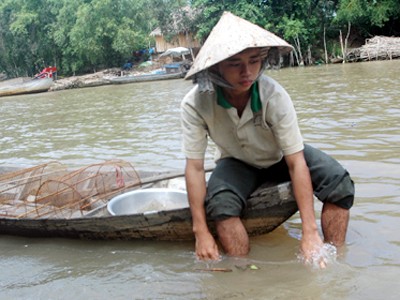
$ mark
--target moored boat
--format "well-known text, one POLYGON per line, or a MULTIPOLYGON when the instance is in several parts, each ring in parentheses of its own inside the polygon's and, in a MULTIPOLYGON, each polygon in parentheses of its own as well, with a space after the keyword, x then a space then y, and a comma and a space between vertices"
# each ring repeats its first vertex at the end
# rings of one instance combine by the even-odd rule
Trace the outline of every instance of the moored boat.
POLYGON ((7 96, 24 94, 35 93, 45 92, 49 90, 53 83, 53 78, 45 78, 35 79, 29 78, 22 77, 13 79, 0 82, 0 96, 7 96))
POLYGON ((164 80, 179 79, 184 78, 185 74, 185 72, 179 72, 177 73, 171 73, 157 74, 135 75, 130 75, 118 77, 108 78, 107 80, 113 84, 123 84, 141 82, 155 81, 164 80))
MULTIPOLYGON (((176 190, 177 188, 184 190, 183 172, 173 173, 136 172, 130 164, 122 161, 112 161, 85 167, 71 172, 55 163, 47 164, 27 169, 4 173, 0 177, 0 234, 34 237, 53 237, 99 239, 144 239, 177 241, 193 239, 190 209, 187 201, 174 201, 172 206, 156 206, 158 201, 151 203, 150 208, 133 213, 111 214, 107 206, 110 200, 132 191, 158 188, 176 190)), ((286 182, 278 184, 269 183, 262 186, 251 195, 247 202, 247 207, 243 216, 243 222, 250 236, 268 233, 283 223, 297 211, 297 206, 293 196, 290 183, 286 182)), ((212 222, 209 227, 214 231, 212 222)))

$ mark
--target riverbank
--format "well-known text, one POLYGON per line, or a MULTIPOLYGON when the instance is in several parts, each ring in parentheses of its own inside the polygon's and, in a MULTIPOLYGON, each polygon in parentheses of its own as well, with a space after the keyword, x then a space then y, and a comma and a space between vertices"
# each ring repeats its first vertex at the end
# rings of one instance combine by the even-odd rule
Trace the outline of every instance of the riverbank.
MULTIPOLYGON (((154 61, 150 63, 142 65, 140 65, 136 68, 128 71, 124 71, 119 68, 114 68, 108 69, 91 74, 56 79, 49 91, 55 91, 69 89, 89 87, 93 87, 111 84, 110 78, 128 75, 144 75, 161 68, 167 61, 154 61)), ((360 62, 365 62, 379 60, 385 60, 400 59, 400 37, 390 37, 376 36, 376 37, 366 40, 366 44, 358 48, 353 49, 348 52, 347 59, 349 63, 360 62)), ((336 63, 340 63, 344 60, 341 58, 336 60, 336 63)))
POLYGON ((159 63, 153 63, 145 66, 139 67, 135 69, 127 70, 122 70, 119 68, 113 68, 107 69, 97 72, 91 74, 87 74, 78 76, 74 76, 62 78, 57 78, 54 82, 53 86, 48 91, 56 91, 68 89, 91 87, 101 86, 111 84, 110 79, 117 77, 130 75, 135 76, 143 75, 162 68, 162 65, 159 63))
POLYGON ((347 53, 347 62, 361 62, 381 60, 385 60, 400 59, 400 37, 375 36, 375 37, 366 40, 366 43, 362 46, 358 48, 352 50, 347 53))
POLYGON ((53 86, 48 91, 57 91, 61 90, 78 88, 91 87, 99 86, 109 84, 111 83, 106 79, 107 74, 110 74, 109 69, 104 71, 98 72, 91 74, 61 78, 55 80, 53 86))

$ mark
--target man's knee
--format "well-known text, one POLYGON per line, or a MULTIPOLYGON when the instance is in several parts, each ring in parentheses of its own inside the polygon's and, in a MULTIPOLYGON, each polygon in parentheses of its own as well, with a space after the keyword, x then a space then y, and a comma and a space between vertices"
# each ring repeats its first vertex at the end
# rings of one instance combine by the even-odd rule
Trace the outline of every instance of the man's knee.
POLYGON ((326 202, 332 203, 338 206, 349 210, 353 205, 355 192, 354 183, 346 169, 344 169, 339 162, 332 157, 323 152, 308 145, 305 145, 305 157, 310 170, 310 173, 314 190, 314 192, 318 199, 325 203, 326 202))
POLYGON ((326 201, 334 204, 340 207, 345 209, 349 209, 353 206, 354 202, 355 192, 354 182, 351 179, 348 173, 346 171, 346 174, 339 183, 336 187, 328 196, 326 200, 326 201))
POLYGON ((206 207, 206 213, 208 218, 216 221, 221 220, 225 220, 231 217, 240 217, 244 208, 245 204, 243 200, 235 193, 229 190, 223 190, 212 195, 208 195, 205 203, 206 207))

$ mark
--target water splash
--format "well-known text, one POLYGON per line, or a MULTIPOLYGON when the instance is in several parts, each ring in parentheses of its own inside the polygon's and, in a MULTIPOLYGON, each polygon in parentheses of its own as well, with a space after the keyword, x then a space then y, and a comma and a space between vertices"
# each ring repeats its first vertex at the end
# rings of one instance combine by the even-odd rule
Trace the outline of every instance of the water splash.
POLYGON ((337 250, 335 246, 331 244, 327 243, 326 243, 318 250, 320 251, 313 252, 310 258, 306 258, 302 252, 297 253, 297 259, 305 265, 310 267, 314 269, 321 269, 325 268, 329 265, 335 263, 337 258, 337 250))

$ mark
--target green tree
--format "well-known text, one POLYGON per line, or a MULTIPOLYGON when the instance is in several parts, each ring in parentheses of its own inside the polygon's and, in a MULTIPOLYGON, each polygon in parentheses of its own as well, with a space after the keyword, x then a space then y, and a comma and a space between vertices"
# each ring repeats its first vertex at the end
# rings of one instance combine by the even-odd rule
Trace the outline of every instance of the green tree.
POLYGON ((1 0, 0 5, 0 72, 6 72, 10 77, 19 76, 31 76, 47 65, 56 65, 60 73, 65 75, 94 71, 100 68, 119 66, 130 57, 133 51, 150 47, 154 42, 149 35, 158 25, 167 39, 182 31, 196 33, 200 41, 205 39, 224 11, 229 11, 275 33, 294 45, 298 64, 310 64, 321 57, 328 62, 328 53, 336 52, 339 32, 347 30, 347 37, 350 33, 368 37, 377 34, 400 35, 400 2, 396 0, 253 0, 152 0, 13 0, 1 0))
POLYGON ((392 19, 398 19, 400 15, 400 2, 397 0, 383 0, 379 1, 375 0, 340 0, 338 4, 337 15, 336 21, 346 24, 348 21, 360 28, 365 28, 366 32, 373 27, 382 27, 392 19))
POLYGON ((358 33, 362 36, 366 37, 373 36, 377 29, 385 26, 391 20, 398 19, 400 12, 400 3, 396 0, 384 0, 380 1, 372 0, 340 0, 337 7, 337 15, 334 21, 339 27, 342 54, 344 61, 346 61, 346 57, 348 41, 351 33, 351 29, 354 28, 352 31, 358 33), (346 26, 347 28, 347 35, 343 39, 342 28, 346 26))
POLYGON ((283 32, 284 37, 289 41, 293 41, 294 45, 294 51, 298 65, 304 65, 304 60, 302 52, 301 41, 301 37, 305 36, 307 32, 305 28, 304 22, 298 19, 290 19, 286 16, 284 16, 279 26, 283 32))
POLYGON ((320 3, 325 1, 312 0, 292 1, 287 0, 281 1, 274 0, 268 1, 239 0, 234 1, 193 0, 193 6, 202 12, 196 22, 198 25, 198 37, 205 38, 216 23, 220 17, 223 11, 227 10, 260 26, 284 38, 295 46, 295 54, 299 65, 306 63, 309 64, 313 61, 311 53, 313 45, 318 44, 323 40, 323 27, 321 23, 320 3), (306 59, 303 58, 303 53, 307 53, 306 59))
POLYGON ((148 27, 148 16, 143 15, 141 11, 145 1, 123 0, 118 1, 108 0, 95 0, 91 1, 79 0, 65 0, 64 5, 58 16, 53 35, 55 43, 62 49, 63 55, 63 67, 69 72, 95 71, 96 68, 120 65, 123 60, 131 55, 133 50, 138 49, 147 48, 149 44, 148 27))
POLYGON ((263 1, 237 0, 227 0, 223 1, 209 0, 193 0, 192 3, 193 9, 198 12, 196 17, 194 20, 197 36, 201 40, 205 40, 213 27, 214 27, 220 18, 224 11, 228 11, 234 14, 260 26, 265 27, 267 23, 264 17, 263 9, 269 8, 263 1))
POLYGON ((52 46, 52 42, 48 33, 49 27, 53 19, 52 9, 52 5, 42 5, 46 1, 36 0, 21 0, 19 1, 5 0, 0 5, 0 53, 0 66, 7 73, 12 76, 31 75, 52 62, 56 55, 56 49, 52 46))
POLYGON ((271 1, 271 13, 269 17, 272 21, 272 25, 269 29, 288 40, 295 48, 294 53, 297 59, 299 65, 308 64, 313 64, 315 60, 322 56, 320 49, 324 47, 324 37, 326 30, 330 27, 330 23, 334 13, 334 2, 325 0, 313 0, 291 1, 286 0, 284 1, 271 1))
POLYGON ((149 34, 155 23, 149 8, 149 1, 143 0, 121 0, 117 1, 107 0, 3 0, 0 4, 0 71, 4 71, 11 76, 32 75, 45 66, 56 65, 63 74, 79 73, 96 70, 98 68, 118 65, 131 56, 133 50, 148 48, 151 42, 149 34))

